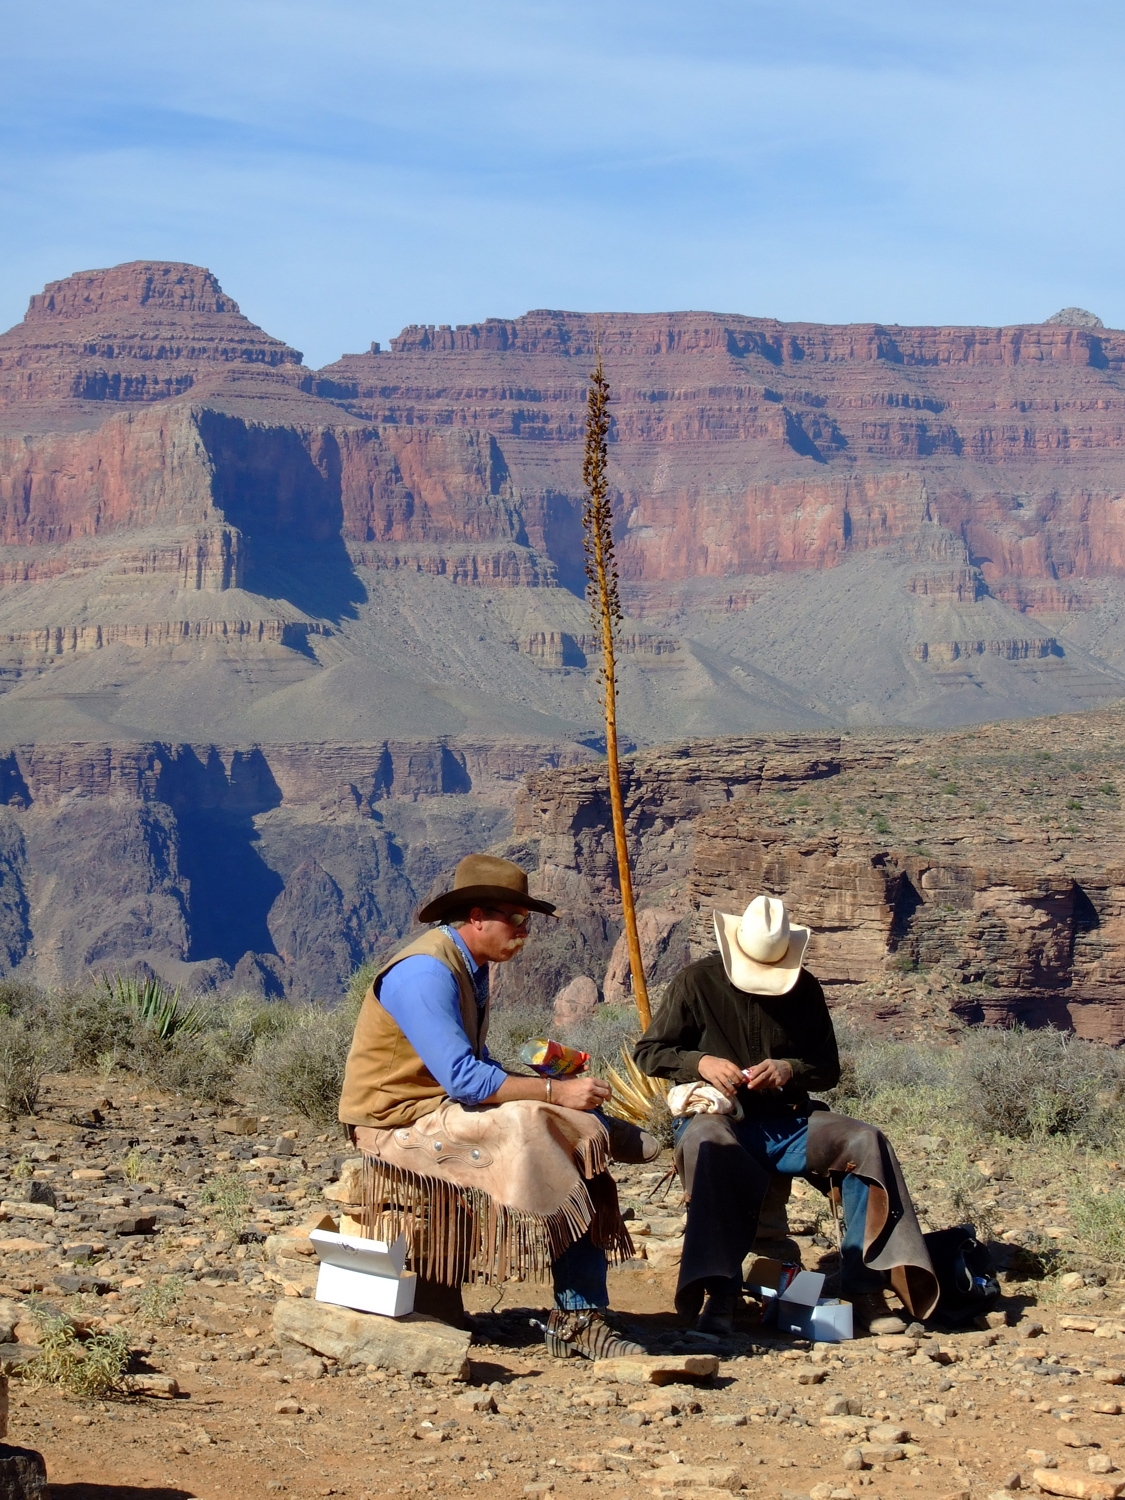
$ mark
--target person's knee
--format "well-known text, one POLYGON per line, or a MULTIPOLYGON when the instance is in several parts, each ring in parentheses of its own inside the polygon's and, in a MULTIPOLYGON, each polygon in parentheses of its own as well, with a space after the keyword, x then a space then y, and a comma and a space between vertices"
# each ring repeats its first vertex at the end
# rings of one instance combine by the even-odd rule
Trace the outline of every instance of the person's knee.
POLYGON ((736 1145, 737 1141, 729 1116, 715 1114, 698 1114, 690 1118, 680 1137, 680 1144, 686 1149, 693 1147, 697 1149, 704 1142, 719 1145, 736 1145))

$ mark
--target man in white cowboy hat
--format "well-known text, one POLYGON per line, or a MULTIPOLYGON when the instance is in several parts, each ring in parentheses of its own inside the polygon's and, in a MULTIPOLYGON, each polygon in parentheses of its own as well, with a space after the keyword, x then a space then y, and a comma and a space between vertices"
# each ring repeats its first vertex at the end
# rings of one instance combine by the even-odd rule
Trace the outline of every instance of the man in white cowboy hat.
POLYGON ((841 1262, 841 1295, 852 1301, 856 1324, 876 1333, 901 1332, 905 1326, 885 1301, 888 1278, 906 1308, 917 1317, 928 1317, 937 1301, 936 1278, 893 1150, 878 1129, 814 1104, 809 1094, 834 1088, 841 1076, 836 1039, 821 984, 802 966, 811 930, 791 923, 782 899, 760 894, 739 915, 714 912, 717 952, 682 969, 670 983, 660 1010, 634 1050, 636 1061, 645 1073, 681 1084, 705 1083, 710 1089, 684 1091, 711 1110, 675 1117, 676 1161, 689 1205, 676 1302, 680 1315, 696 1318, 701 1332, 729 1334, 741 1297, 743 1261, 752 1248, 771 1172, 808 1177, 825 1190, 834 1178, 840 1185, 845 1221, 841 1262))
MULTIPOLYGON (((607 1321, 607 1254, 620 1259, 633 1253, 608 1167, 612 1137, 597 1108, 610 1096, 609 1085, 594 1076, 526 1077, 509 1073, 487 1053, 490 965, 514 959, 528 937, 532 913, 554 914, 554 905, 529 895, 527 872, 511 861, 476 853, 459 862, 451 887, 421 909, 419 922, 437 924, 399 949, 374 977, 360 1010, 345 1070, 339 1117, 364 1155, 364 1231, 386 1240, 407 1234, 411 1264, 419 1276, 415 1308, 458 1323, 465 1320, 460 1288, 465 1281, 501 1281, 512 1275, 552 1276, 556 1301, 547 1323, 547 1348, 551 1354, 599 1359, 645 1352, 619 1335, 607 1321)), ((641 1131, 630 1138, 617 1129, 612 1145, 649 1155, 641 1131)))

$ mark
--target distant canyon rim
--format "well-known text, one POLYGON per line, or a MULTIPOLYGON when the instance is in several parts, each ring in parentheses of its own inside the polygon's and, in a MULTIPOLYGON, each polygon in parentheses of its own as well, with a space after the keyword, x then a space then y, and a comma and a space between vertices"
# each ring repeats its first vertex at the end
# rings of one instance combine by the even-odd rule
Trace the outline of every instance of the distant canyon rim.
POLYGON ((458 327, 419 326, 320 370, 245 318, 209 271, 182 263, 138 262, 52 282, 0 341, 0 971, 54 985, 139 964, 184 985, 338 999, 352 971, 407 931, 418 904, 469 846, 505 849, 564 898, 565 920, 498 985, 502 999, 548 999, 577 976, 622 999, 617 893, 595 784, 601 729, 595 641, 583 595, 581 446, 596 326, 614 398, 610 459, 623 602, 620 720, 638 752, 627 774, 646 928, 656 976, 705 943, 709 903, 778 888, 819 928, 833 998, 891 1025, 1022 1018, 1120 1042, 1117 805, 1118 709, 1125 685, 1125 334, 1072 307, 1044 323, 1002 328, 792 325, 741 315, 535 312, 458 327), (928 773, 955 758, 982 781, 970 804, 943 803, 928 773), (878 799, 890 793, 935 820, 897 819, 878 799), (793 769, 791 807, 774 807, 780 764, 793 769), (1039 746, 1058 775, 1028 792, 1039 746))

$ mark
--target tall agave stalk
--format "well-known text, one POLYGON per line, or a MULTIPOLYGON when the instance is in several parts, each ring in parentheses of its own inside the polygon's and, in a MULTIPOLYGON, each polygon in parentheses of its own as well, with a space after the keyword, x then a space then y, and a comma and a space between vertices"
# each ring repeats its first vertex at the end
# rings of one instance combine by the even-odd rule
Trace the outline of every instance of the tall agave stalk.
POLYGON ((616 718, 617 692, 615 665, 615 640, 622 617, 612 531, 612 511, 607 482, 607 437, 609 429, 609 387, 604 372, 599 342, 595 369, 589 381, 583 475, 586 497, 582 518, 589 600, 602 647, 602 681, 610 799, 619 881, 635 1001, 642 1028, 648 1028, 651 1016, 637 927, 621 789, 616 718))

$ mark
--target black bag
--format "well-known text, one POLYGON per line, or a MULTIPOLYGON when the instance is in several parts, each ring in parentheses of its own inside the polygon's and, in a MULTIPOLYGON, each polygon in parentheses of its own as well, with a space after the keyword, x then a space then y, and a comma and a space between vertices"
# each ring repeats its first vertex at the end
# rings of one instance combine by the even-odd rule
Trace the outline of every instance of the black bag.
POLYGON ((1001 1291, 988 1248, 976 1239, 974 1225, 962 1225, 926 1234, 924 1239, 929 1251, 939 1286, 939 1299, 933 1317, 955 1328, 967 1324, 991 1311, 1000 1299, 1001 1291))

